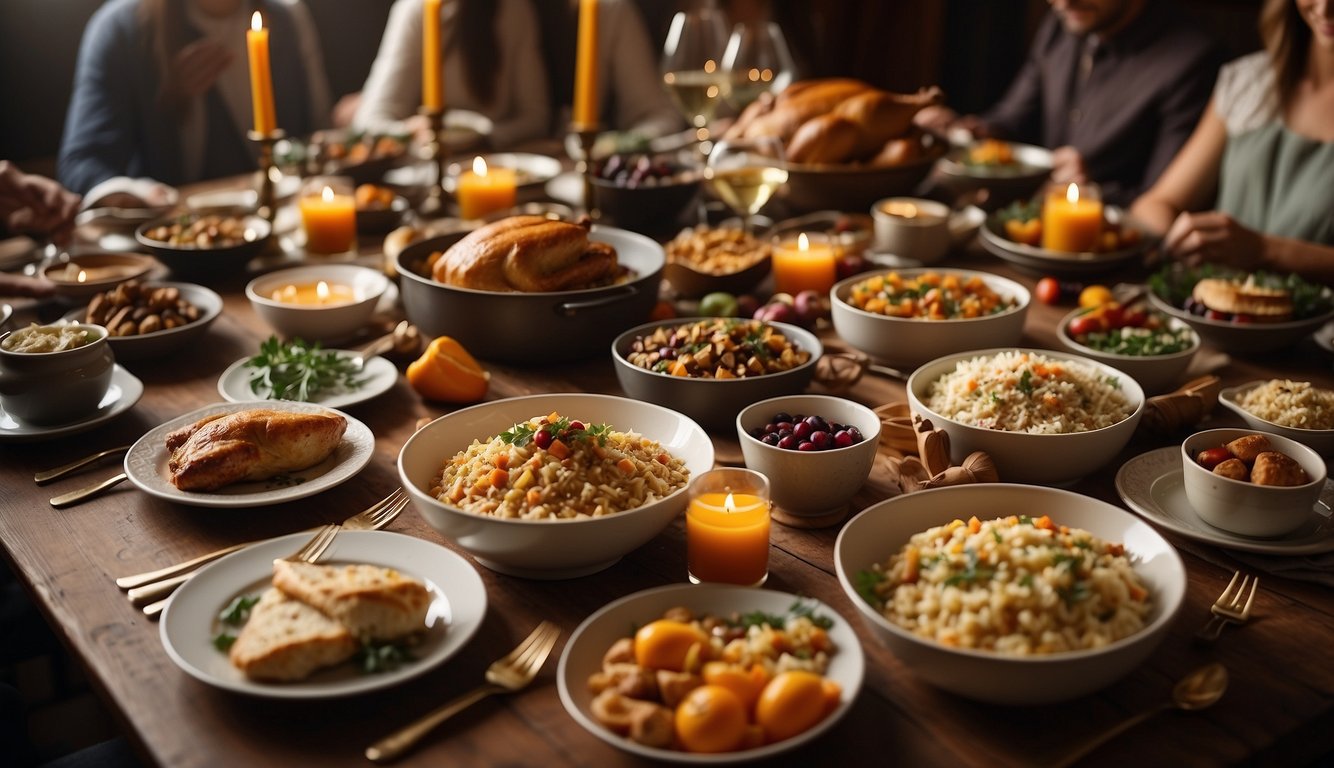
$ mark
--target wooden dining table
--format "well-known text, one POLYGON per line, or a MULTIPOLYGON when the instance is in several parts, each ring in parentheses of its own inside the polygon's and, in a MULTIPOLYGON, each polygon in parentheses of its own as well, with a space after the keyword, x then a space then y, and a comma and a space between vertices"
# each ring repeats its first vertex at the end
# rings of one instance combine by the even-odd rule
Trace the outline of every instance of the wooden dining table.
MULTIPOLYGON (((490 603, 481 627, 456 657, 400 686, 347 698, 287 700, 239 694, 209 686, 180 670, 165 651, 158 625, 127 600, 115 578, 169 565, 238 542, 287 534, 347 517, 400 485, 395 458, 420 421, 446 415, 454 406, 422 400, 402 376, 385 394, 345 409, 374 432, 374 454, 362 472, 335 489, 276 506, 224 510, 186 506, 145 494, 128 482, 77 506, 55 510, 48 499, 117 472, 115 460, 45 486, 34 484, 34 473, 112 446, 127 444, 169 419, 219 401, 218 375, 271 334, 243 295, 247 275, 235 274, 210 284, 224 297, 225 309, 201 340, 162 358, 124 363, 146 386, 141 400, 125 414, 86 433, 30 442, 0 441, 0 535, 6 559, 144 761, 162 766, 360 766, 367 745, 483 681, 484 669, 546 619, 563 629, 555 651, 530 688, 481 702, 434 731, 402 765, 611 766, 645 762, 589 733, 564 710, 555 681, 558 655, 578 623, 608 602, 643 589, 687 581, 683 518, 603 572, 575 579, 543 581, 508 576, 483 568, 409 509, 388 528, 462 553, 480 574, 490 603)), ((1018 707, 978 703, 932 688, 876 640, 837 581, 833 559, 839 524, 813 530, 775 524, 771 536, 769 589, 817 598, 851 624, 867 658, 865 684, 845 717, 822 736, 772 761, 776 764, 835 765, 1026 766, 1053 764, 1072 749, 1123 720, 1169 702, 1173 683, 1197 667, 1215 661, 1226 665, 1231 683, 1219 703, 1200 712, 1163 711, 1096 750, 1080 764, 1094 766, 1159 765, 1306 765, 1334 756, 1334 593, 1329 586, 1269 573, 1235 559, 1232 552, 1165 530, 1163 535, 1181 551, 1187 582, 1184 603, 1159 647, 1129 675, 1093 695, 1060 704, 1018 707), (1238 568, 1262 578, 1251 619, 1207 646, 1194 640, 1214 601, 1238 568)), ((487 400, 559 392, 621 393, 609 355, 543 367, 515 367, 487 361, 487 349, 474 349, 492 375, 487 400)), ((1226 385, 1284 376, 1334 388, 1333 356, 1308 338, 1295 347, 1255 356, 1225 356, 1207 347, 1202 356, 1226 385)), ((1119 466, 1146 451, 1176 444, 1194 428, 1187 424, 1174 434, 1154 434, 1142 429, 1116 459, 1074 485, 1074 490, 1123 507, 1114 480, 1119 466)), ((1059 349, 1055 325, 1070 308, 1033 302, 1026 319, 1023 346, 1059 349)), ((902 381, 869 374, 838 394, 872 407, 907 399, 902 381)), ((945 265, 991 271, 1033 286, 1037 279, 970 244, 953 249, 945 265)), ((883 454, 851 506, 852 514, 898 493, 883 454)), ((741 462, 735 435, 713 434, 719 462, 741 462)), ((1242 426, 1238 417, 1219 407, 1206 426, 1242 426)), ((379 264, 379 239, 361 242, 361 262, 379 264)), ((1141 279, 1142 271, 1098 276, 1104 282, 1141 279)), ((391 306, 376 321, 386 330, 402 311, 391 306)), ((37 306, 29 314, 58 315, 61 308, 37 306)))

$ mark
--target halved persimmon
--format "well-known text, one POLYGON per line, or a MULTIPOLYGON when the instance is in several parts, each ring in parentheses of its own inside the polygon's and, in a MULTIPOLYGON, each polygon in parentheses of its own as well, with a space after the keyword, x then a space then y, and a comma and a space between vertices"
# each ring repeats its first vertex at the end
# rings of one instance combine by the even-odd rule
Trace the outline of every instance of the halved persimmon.
POLYGON ((841 696, 841 689, 837 683, 813 672, 798 670, 790 670, 778 674, 763 688, 756 706, 756 721, 763 728, 766 740, 772 743, 789 738, 805 731, 817 724, 836 708, 841 696))
POLYGON ((745 706, 739 697, 729 689, 716 685, 705 684, 690 691, 675 709, 674 720, 677 739, 683 748, 691 752, 705 753, 728 752, 740 748, 746 739, 748 728, 748 719, 745 706))
POLYGON ((418 393, 427 399, 453 403, 471 403, 479 401, 486 395, 490 376, 458 341, 448 336, 442 336, 433 340, 422 355, 408 366, 406 374, 409 383, 418 393))

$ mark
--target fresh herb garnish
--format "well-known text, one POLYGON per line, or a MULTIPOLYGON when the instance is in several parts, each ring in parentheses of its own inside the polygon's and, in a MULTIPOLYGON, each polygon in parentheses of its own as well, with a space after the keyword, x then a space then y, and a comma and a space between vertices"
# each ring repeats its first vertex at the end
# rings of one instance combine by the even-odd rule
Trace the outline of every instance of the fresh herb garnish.
MULTIPOLYGON (((249 619, 252 609, 260 598, 255 595, 240 595, 233 599, 218 615, 218 620, 229 627, 240 627, 249 619)), ((228 652, 237 639, 237 635, 229 630, 224 630, 212 638, 212 643, 217 650, 224 653, 228 652)))
POLYGON ((227 653, 236 641, 238 635, 228 632, 222 632, 212 637, 212 642, 215 648, 220 652, 227 653))
POLYGON ((1059 595, 1067 605, 1072 605, 1088 598, 1090 594, 1089 588, 1085 582, 1081 581, 1076 581, 1071 587, 1061 587, 1056 590, 1059 595))
POLYGON ((1033 389, 1032 380, 1031 382, 1032 376, 1030 369, 1025 369, 1021 374, 1017 387, 1022 392, 1027 395, 1032 393, 1033 389))
POLYGON ((362 370, 356 360, 322 348, 319 342, 310 343, 298 338, 285 343, 274 336, 261 343, 259 353, 246 361, 246 367, 253 369, 249 383, 252 393, 273 399, 309 402, 319 394, 333 390, 356 390, 364 384, 364 379, 358 378, 362 370))
POLYGON ((805 617, 813 624, 819 628, 828 629, 834 625, 831 618, 815 613, 813 605, 799 600, 792 604, 785 615, 771 614, 759 610, 738 615, 733 623, 746 629, 752 626, 767 626, 777 629, 785 627, 789 616, 798 618, 805 617))
POLYGON ((535 426, 528 422, 518 423, 500 434, 499 438, 504 442, 521 448, 534 440, 539 432, 545 432, 551 437, 564 441, 587 440, 595 442, 600 446, 605 444, 612 430, 611 426, 605 423, 588 425, 574 421, 566 417, 559 417, 554 421, 535 426))
POLYGON ((946 586, 955 586, 987 581, 993 578, 995 571, 990 568, 979 568, 979 561, 977 551, 970 547, 965 549, 966 564, 963 570, 953 574, 944 581, 946 586))
POLYGON ((394 671, 405 663, 415 660, 404 644, 392 642, 383 643, 364 643, 357 656, 356 660, 362 672, 368 674, 380 673, 394 671))

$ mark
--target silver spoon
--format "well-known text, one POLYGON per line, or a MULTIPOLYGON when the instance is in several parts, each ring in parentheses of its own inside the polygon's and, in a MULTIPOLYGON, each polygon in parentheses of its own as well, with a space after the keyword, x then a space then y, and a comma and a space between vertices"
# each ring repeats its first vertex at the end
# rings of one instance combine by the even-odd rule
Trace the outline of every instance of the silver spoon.
POLYGON ((1092 738, 1053 764, 1052 768, 1067 768, 1115 737, 1155 715, 1174 707, 1187 711, 1202 710, 1216 703, 1222 696, 1228 685, 1228 674, 1224 665, 1215 662, 1196 669, 1178 681, 1173 688, 1171 699, 1123 721, 1114 727, 1092 738))
POLYGON ((407 320, 403 320, 396 325, 392 332, 373 341, 369 344, 358 354, 356 359, 359 366, 363 366, 372 357, 392 351, 407 354, 416 352, 419 348, 421 339, 419 330, 407 320))

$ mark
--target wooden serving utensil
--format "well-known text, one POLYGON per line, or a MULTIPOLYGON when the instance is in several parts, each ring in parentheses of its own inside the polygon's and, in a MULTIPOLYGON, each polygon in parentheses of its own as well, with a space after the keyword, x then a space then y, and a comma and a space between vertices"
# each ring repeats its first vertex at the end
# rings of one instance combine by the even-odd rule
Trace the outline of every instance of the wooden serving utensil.
MULTIPOLYGON (((986 452, 976 451, 968 455, 959 466, 951 466, 949 436, 942 430, 934 428, 930 421, 912 413, 911 422, 918 455, 890 456, 885 459, 890 473, 903 493, 926 489, 973 483, 999 482, 999 476, 993 461, 986 452)), ((890 404, 877 410, 887 409, 892 412, 900 404, 890 404)))
POLYGON ((1211 414, 1217 404, 1221 385, 1220 378, 1211 374, 1191 380, 1173 392, 1148 398, 1140 424, 1146 429, 1157 434, 1171 434, 1182 428, 1198 424, 1211 414))

